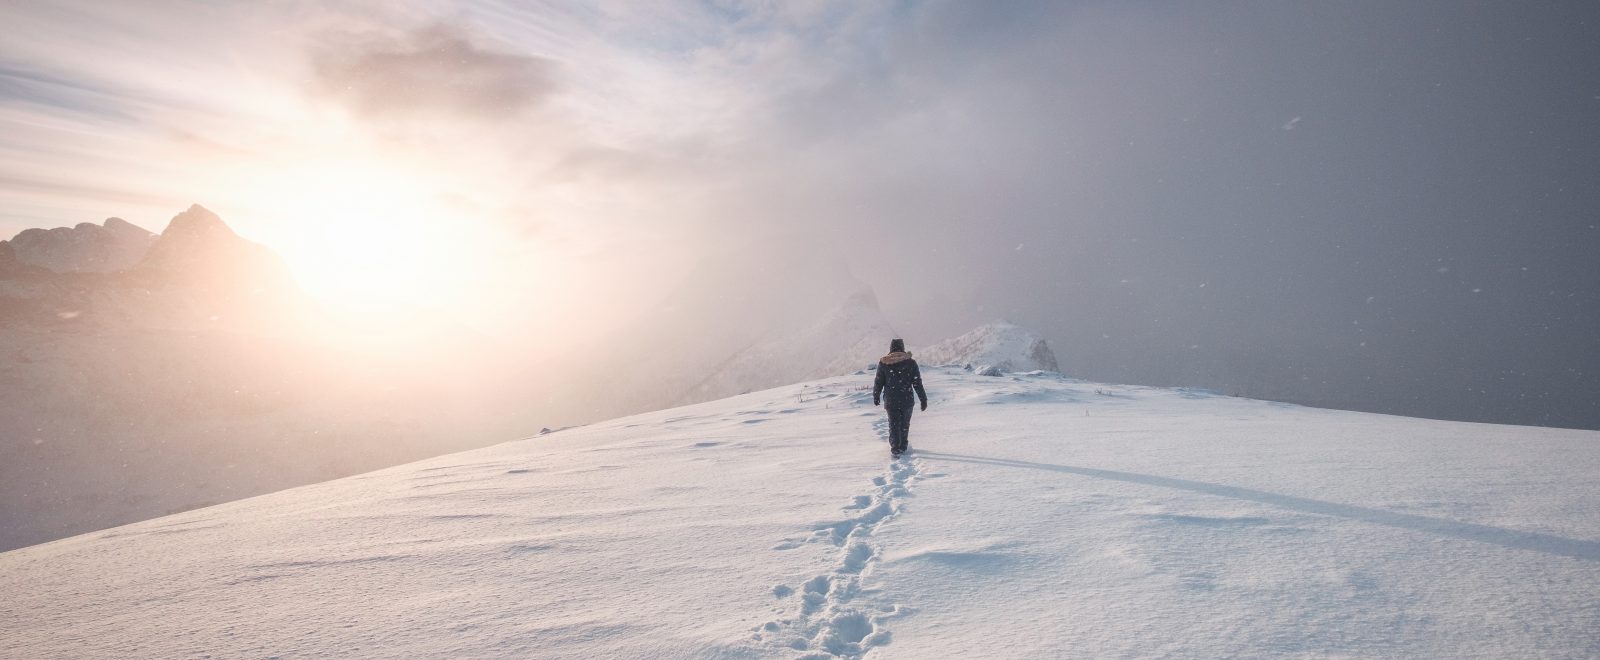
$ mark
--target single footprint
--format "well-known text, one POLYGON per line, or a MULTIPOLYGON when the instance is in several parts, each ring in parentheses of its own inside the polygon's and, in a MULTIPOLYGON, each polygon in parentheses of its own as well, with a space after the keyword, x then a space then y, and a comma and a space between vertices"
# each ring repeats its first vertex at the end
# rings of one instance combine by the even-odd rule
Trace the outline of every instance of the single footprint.
POLYGON ((843 573, 860 573, 874 554, 872 548, 865 543, 855 542, 850 545, 846 551, 843 563, 839 570, 843 573))
POLYGON ((813 578, 804 585, 805 594, 801 597, 803 602, 802 613, 809 615, 819 610, 826 603, 826 595, 831 585, 831 580, 826 574, 813 578))
POLYGON ((847 612, 835 618, 831 623, 834 629, 846 643, 858 643, 872 631, 872 625, 865 615, 859 612, 847 612))

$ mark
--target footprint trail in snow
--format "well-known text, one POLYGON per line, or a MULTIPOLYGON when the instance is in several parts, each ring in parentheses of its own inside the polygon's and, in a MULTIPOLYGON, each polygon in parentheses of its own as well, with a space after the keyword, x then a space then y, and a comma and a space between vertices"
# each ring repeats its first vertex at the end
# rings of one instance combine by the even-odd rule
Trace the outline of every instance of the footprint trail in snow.
MULTIPOLYGON (((891 636, 885 625, 887 621, 910 613, 912 609, 895 603, 868 607, 852 603, 859 596, 873 591, 863 586, 882 550, 872 537, 883 524, 899 515, 921 468, 921 460, 906 456, 891 462, 883 474, 873 477, 871 494, 857 496, 841 509, 849 515, 845 519, 817 523, 807 539, 787 539, 772 549, 788 550, 806 543, 826 543, 838 549, 832 570, 809 579, 797 590, 787 585, 775 585, 772 593, 781 600, 780 617, 757 627, 752 638, 776 649, 789 649, 800 652, 800 658, 859 657, 871 648, 889 643, 891 636)), ((872 425, 880 438, 887 442, 887 423, 882 419, 872 425)))

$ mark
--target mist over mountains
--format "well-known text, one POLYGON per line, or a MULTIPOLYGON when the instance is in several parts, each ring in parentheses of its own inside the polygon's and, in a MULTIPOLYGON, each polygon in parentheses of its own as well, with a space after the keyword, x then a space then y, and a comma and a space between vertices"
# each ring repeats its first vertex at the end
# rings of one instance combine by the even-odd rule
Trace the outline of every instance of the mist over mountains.
POLYGON ((1245 657, 1600 658, 1600 168, 1600 2, 1308 2, 654 1, 20 2, 0 3, 0 657, 845 658, 1245 657), (893 406, 901 369, 901 345, 922 367, 917 408, 893 406))
MULTIPOLYGON (((0 246, 0 359, 0 438, 10 459, 0 465, 0 550, 526 436, 543 427, 566 426, 865 370, 898 334, 881 311, 872 289, 838 265, 808 260, 751 261, 746 255, 709 263, 627 326, 595 335, 592 345, 571 350, 498 344, 463 324, 425 312, 380 317, 317 300, 303 292, 282 260, 268 248, 240 237, 217 215, 197 205, 174 217, 158 236, 120 220, 49 230, 28 230, 0 246), (744 268, 749 277, 727 279, 727 268, 744 268)), ((1054 356, 1037 334, 1002 322, 931 347, 925 360, 1007 372, 1057 368, 1054 356)), ((913 351, 930 341, 912 339, 913 351)))
POLYGON ((238 236, 210 211, 196 206, 175 217, 158 237, 119 222, 24 234, 0 245, 0 405, 0 441, 8 458, 0 466, 0 548, 12 547, 330 478, 482 444, 505 435, 519 417, 483 418, 477 383, 463 376, 474 366, 471 355, 434 346, 443 359, 426 361, 406 352, 381 353, 369 349, 385 335, 417 335, 420 328, 365 328, 305 295, 275 253, 238 236))

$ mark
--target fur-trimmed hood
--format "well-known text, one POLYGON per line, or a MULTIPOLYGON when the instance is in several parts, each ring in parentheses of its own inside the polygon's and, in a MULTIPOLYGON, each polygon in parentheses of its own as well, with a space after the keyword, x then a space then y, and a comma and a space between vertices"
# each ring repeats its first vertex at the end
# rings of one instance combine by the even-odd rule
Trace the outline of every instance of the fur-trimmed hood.
POLYGON ((886 355, 880 359, 879 364, 890 365, 912 359, 912 354, 908 351, 896 351, 886 355))

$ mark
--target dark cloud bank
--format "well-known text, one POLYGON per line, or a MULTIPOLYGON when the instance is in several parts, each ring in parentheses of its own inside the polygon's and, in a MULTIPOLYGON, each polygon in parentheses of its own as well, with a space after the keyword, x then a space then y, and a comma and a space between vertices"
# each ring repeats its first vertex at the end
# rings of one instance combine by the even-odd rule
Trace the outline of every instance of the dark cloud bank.
POLYGON ((1044 331, 1072 375, 1113 381, 1210 387, 1237 394, 1343 408, 1472 421, 1600 429, 1600 77, 1600 4, 1342 2, 1137 5, 931 3, 906 8, 884 31, 860 35, 859 65, 779 103, 784 163, 750 179, 752 195, 731 204, 730 218, 766 218, 772 232, 817 226, 813 241, 846 254, 914 345, 1002 316, 1044 331))
POLYGON ((325 34, 321 47, 314 51, 312 62, 318 90, 344 103, 365 117, 381 119, 420 116, 492 120, 514 117, 542 102, 555 88, 551 62, 541 58, 497 51, 474 42, 467 31, 457 26, 441 23, 399 34, 325 34))

